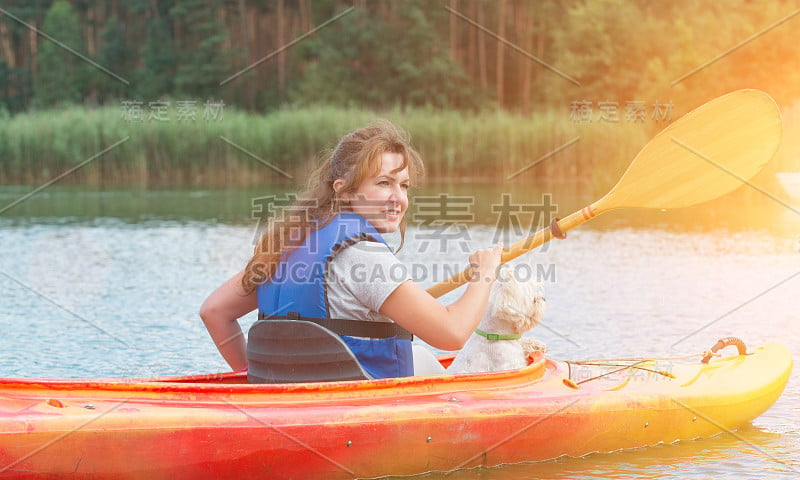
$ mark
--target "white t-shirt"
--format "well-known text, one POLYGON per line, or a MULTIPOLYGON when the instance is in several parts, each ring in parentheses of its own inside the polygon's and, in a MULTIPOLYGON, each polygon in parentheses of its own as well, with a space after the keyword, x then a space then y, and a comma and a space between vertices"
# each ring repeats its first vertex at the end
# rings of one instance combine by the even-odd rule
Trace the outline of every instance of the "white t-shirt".
POLYGON ((392 322, 389 318, 378 311, 388 296, 401 284, 410 279, 408 269, 400 262, 386 245, 377 242, 361 241, 344 249, 333 258, 326 273, 327 299, 330 318, 336 318, 387 322, 392 322))
MULTIPOLYGON (((386 322, 393 321, 378 311, 386 299, 400 284, 411 279, 407 267, 400 262, 386 245, 377 242, 361 241, 341 251, 331 260, 326 276, 329 315, 333 318, 386 322)), ((433 375, 446 373, 432 352, 423 346, 414 344, 412 348, 415 375, 433 375)))

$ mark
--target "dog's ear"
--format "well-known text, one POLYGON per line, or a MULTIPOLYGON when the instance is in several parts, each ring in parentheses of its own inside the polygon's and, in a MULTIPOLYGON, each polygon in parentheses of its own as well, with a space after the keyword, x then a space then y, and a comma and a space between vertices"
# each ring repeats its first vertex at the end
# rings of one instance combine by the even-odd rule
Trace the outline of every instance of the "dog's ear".
POLYGON ((539 324, 543 319, 547 309, 547 305, 546 300, 544 296, 536 296, 534 300, 534 304, 532 313, 529 318, 531 323, 530 328, 532 328, 539 324))
POLYGON ((522 334, 530 330, 539 324, 543 318, 546 310, 546 301, 544 297, 540 297, 536 296, 531 302, 529 299, 529 305, 524 309, 525 315, 520 315, 524 310, 518 310, 517 320, 515 322, 513 326, 516 332, 522 334))
POLYGON ((543 286, 537 282, 529 282, 517 291, 516 300, 522 308, 518 308, 517 311, 523 317, 515 321, 514 329, 519 333, 525 333, 533 328, 541 322, 545 314, 547 307, 543 286))

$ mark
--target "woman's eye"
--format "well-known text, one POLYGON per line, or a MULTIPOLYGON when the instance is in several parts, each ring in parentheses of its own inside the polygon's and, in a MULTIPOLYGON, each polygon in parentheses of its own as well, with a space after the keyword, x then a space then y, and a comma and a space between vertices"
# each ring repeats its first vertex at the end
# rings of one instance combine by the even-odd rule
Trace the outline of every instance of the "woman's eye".
POLYGON ((408 190, 411 187, 409 186, 411 185, 403 183, 405 184, 401 184, 401 188, 408 190))

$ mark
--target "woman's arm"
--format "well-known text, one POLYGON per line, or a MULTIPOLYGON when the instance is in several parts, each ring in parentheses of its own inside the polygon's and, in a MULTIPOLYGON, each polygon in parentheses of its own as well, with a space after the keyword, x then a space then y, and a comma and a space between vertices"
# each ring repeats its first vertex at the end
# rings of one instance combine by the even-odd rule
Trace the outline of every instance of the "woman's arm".
POLYGON ((246 350, 246 341, 239 324, 238 319, 257 308, 258 304, 255 291, 249 294, 245 293, 241 283, 243 272, 239 272, 209 295, 200 308, 200 316, 220 353, 234 371, 240 371, 247 367, 246 350))
POLYGON ((491 287, 496 278, 496 273, 500 263, 501 244, 497 246, 475 252, 468 258, 473 268, 473 277, 462 296, 449 306, 444 306, 420 286, 414 282, 409 280, 401 284, 389 295, 380 308, 381 312, 432 346, 444 350, 458 350, 463 346, 480 321, 487 305, 491 287))

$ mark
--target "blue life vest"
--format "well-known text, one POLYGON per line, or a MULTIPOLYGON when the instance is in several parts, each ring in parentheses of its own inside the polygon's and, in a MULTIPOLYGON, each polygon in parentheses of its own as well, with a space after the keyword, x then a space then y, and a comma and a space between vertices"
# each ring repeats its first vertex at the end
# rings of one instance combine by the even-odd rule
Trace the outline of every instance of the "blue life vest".
MULTIPOLYGON (((327 301, 325 276, 328 264, 337 253, 359 241, 368 240, 386 244, 382 237, 368 221, 359 215, 351 212, 342 212, 323 228, 311 232, 302 244, 284 256, 272 278, 257 288, 258 307, 261 313, 267 316, 284 316, 291 312, 295 312, 304 317, 330 318, 327 301)), ((358 338, 342 335, 342 339, 349 347, 365 370, 374 378, 392 378, 414 375, 411 341, 394 337, 375 339, 358 338)))

